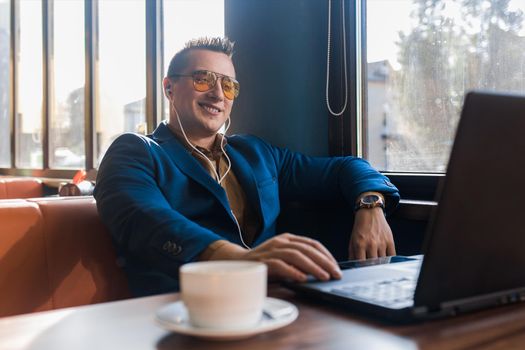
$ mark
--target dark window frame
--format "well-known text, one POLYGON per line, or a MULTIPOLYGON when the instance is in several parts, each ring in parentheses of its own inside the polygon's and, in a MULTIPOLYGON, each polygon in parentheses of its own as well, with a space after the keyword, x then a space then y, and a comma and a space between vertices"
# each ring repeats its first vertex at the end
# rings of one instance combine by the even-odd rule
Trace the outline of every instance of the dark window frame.
MULTIPOLYGON (((29 176, 45 178, 71 179, 79 169, 53 169, 49 167, 49 124, 50 112, 49 108, 50 70, 49 51, 52 44, 52 21, 54 0, 42 0, 43 50, 43 116, 43 137, 42 141, 43 159, 40 168, 22 168, 16 167, 16 107, 17 95, 16 90, 18 66, 15 58, 19 47, 16 35, 19 21, 19 14, 17 0, 10 0, 10 73, 11 79, 9 91, 10 110, 11 168, 0 168, 0 175, 15 176, 29 176)), ((160 85, 163 70, 162 53, 162 4, 163 0, 145 0, 146 28, 146 114, 147 132, 151 132, 162 118, 163 103, 162 92, 160 85)), ((95 104, 99 102, 95 98, 98 87, 98 82, 96 78, 96 60, 98 48, 98 37, 97 28, 98 0, 84 0, 85 42, 85 112, 84 116, 85 124, 85 159, 84 168, 93 180, 96 176, 95 128, 96 112, 95 104)))
MULTIPOLYGON (((366 0, 334 0, 332 6, 332 48, 330 78, 330 104, 339 110, 344 104, 344 70, 342 50, 343 46, 341 1, 345 1, 346 36, 348 87, 348 107, 341 117, 328 115, 329 154, 333 156, 353 155, 366 157, 366 151, 359 143, 366 144, 366 132, 360 132, 359 127, 360 122, 362 130, 366 130, 366 82, 359 77, 366 77, 366 0), (356 37, 358 30, 361 34, 360 43, 360 53, 357 49, 356 37), (359 106, 359 98, 363 100, 359 106)), ((162 22, 162 0, 149 0, 145 2, 146 22, 146 117, 147 131, 151 132, 162 118, 163 105, 162 90, 160 86, 163 71, 162 22)), ((95 132, 94 121, 96 117, 95 99, 97 88, 95 57, 98 49, 97 18, 98 0, 85 0, 85 53, 86 57, 85 120, 86 161, 84 165, 89 174, 96 175, 95 152, 95 132)), ((15 167, 16 137, 16 78, 17 66, 14 58, 17 50, 16 33, 16 25, 18 21, 17 0, 11 0, 11 40, 10 69, 12 80, 10 84, 11 138, 11 168, 0 168, 0 175, 19 176, 30 176, 50 178, 71 178, 78 170, 62 169, 50 169, 47 160, 49 138, 47 127, 43 140, 44 159, 41 169, 27 169, 15 167)), ((400 190, 404 198, 427 200, 433 200, 438 183, 445 174, 385 173, 400 190)), ((49 11, 44 11, 43 25, 49 27, 49 11)), ((53 0, 43 0, 43 8, 52 9, 53 0)), ((46 112, 45 124, 50 116, 46 112)), ((45 36, 45 46, 50 44, 45 36)), ((48 70, 46 59, 44 71, 48 70)))
MULTIPOLYGON (((348 107, 340 118, 328 114, 329 136, 329 150, 331 156, 360 156, 366 159, 367 151, 365 147, 367 135, 367 84, 366 80, 367 72, 366 39, 366 8, 367 0, 339 0, 332 5, 332 56, 330 78, 331 84, 329 100, 336 105, 342 105, 345 97, 341 95, 344 90, 344 69, 342 55, 342 20, 341 1, 345 1, 346 29, 347 70, 349 85, 348 107)), ((446 174, 428 173, 383 172, 400 190, 402 198, 425 201, 433 201, 436 197, 436 189, 446 174)))

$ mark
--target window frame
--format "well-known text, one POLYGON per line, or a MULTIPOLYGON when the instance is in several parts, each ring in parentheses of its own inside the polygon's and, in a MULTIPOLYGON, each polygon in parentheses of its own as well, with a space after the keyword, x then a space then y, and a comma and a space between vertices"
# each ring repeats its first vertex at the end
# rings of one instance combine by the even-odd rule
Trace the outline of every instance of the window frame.
MULTIPOLYGON (((49 167, 49 131, 50 103, 49 99, 51 66, 49 58, 52 41, 52 30, 48 30, 53 26, 53 6, 54 0, 42 0, 43 50, 42 54, 43 66, 43 104, 42 108, 43 134, 42 142, 43 160, 39 169, 16 167, 16 130, 18 126, 16 122, 16 102, 18 97, 16 92, 17 76, 17 68, 16 56, 19 49, 18 40, 16 36, 19 21, 18 0, 10 0, 10 48, 9 61, 10 81, 9 88, 10 144, 11 168, 0 168, 0 175, 13 176, 29 176, 45 178, 72 178, 79 169, 53 169, 49 167)), ((95 97, 98 90, 98 84, 95 60, 98 54, 98 39, 97 26, 98 0, 84 0, 85 46, 85 61, 84 118, 85 130, 84 134, 85 150, 85 158, 84 169, 89 173, 88 178, 95 179, 97 170, 94 162, 95 156, 95 123, 97 110, 96 105, 97 101, 95 97)), ((146 114, 147 132, 151 132, 162 117, 163 104, 161 84, 163 70, 162 53, 162 0, 146 0, 145 4, 146 22, 146 114)))
MULTIPOLYGON (((332 4, 332 57, 330 75, 330 103, 334 106, 342 106, 344 102, 344 66, 342 56, 342 20, 341 1, 345 1, 347 70, 349 83, 348 90, 348 107, 341 117, 328 116, 329 152, 330 156, 355 156, 366 157, 367 151, 363 146, 366 142, 366 103, 367 91, 366 82, 361 78, 366 76, 366 0, 340 0, 332 4)), ((165 102, 162 94, 161 83, 163 70, 163 47, 162 43, 163 23, 163 0, 149 0, 145 2, 146 22, 146 116, 147 132, 151 132, 162 119, 165 102)), ((94 179, 97 169, 94 163, 95 147, 96 93, 98 89, 95 59, 98 52, 98 39, 97 26, 98 0, 84 0, 85 10, 85 111, 85 169, 94 179)), ((9 87, 11 151, 11 168, 0 168, 0 175, 19 176, 31 176, 49 178, 71 178, 77 170, 49 168, 49 129, 44 127, 43 147, 44 155, 41 169, 16 168, 16 103, 17 66, 15 58, 18 48, 16 33, 18 22, 17 0, 10 0, 10 40, 11 46, 9 67, 11 79, 9 87)), ((445 174, 409 173, 388 173, 384 172, 400 190, 404 198, 427 200, 433 200, 439 182, 445 174)), ((54 0, 42 0, 44 33, 53 23, 50 15, 54 0)), ((44 48, 43 56, 45 77, 50 73, 46 47, 50 45, 49 34, 44 34, 44 48)), ((49 119, 48 102, 45 97, 42 117, 46 126, 49 119)), ((44 81, 44 97, 48 88, 47 77, 44 81)))
MULTIPOLYGON (((367 82, 363 77, 367 77, 367 61, 366 10, 367 0, 345 0, 346 15, 350 19, 346 21, 347 55, 347 65, 348 79, 350 83, 348 101, 349 107, 342 116, 342 120, 335 122, 330 119, 335 118, 328 113, 329 123, 329 148, 331 156, 348 156, 367 157, 367 150, 365 146, 367 142, 367 82), (336 134, 340 137, 331 137, 336 134)), ((431 201, 436 200, 436 192, 439 184, 445 177, 445 173, 425 173, 383 172, 399 190, 403 198, 412 200, 431 201)), ((333 65, 333 71, 329 77, 344 77, 344 67, 340 65, 333 65)), ((342 22, 335 20, 332 25, 332 33, 342 32, 342 22)), ((337 48, 332 48, 333 56, 342 55, 342 45, 337 48)), ((330 99, 336 101, 343 100, 337 95, 336 89, 330 89, 333 94, 330 99)), ((334 7, 336 12, 334 17, 338 18, 342 17, 340 7, 334 7)), ((343 91, 344 87, 338 90, 343 91)))

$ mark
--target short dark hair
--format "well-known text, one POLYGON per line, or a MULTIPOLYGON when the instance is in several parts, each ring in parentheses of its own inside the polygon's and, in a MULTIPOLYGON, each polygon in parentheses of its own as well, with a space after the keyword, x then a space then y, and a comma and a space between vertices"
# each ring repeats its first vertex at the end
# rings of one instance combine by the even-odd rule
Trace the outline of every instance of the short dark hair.
POLYGON ((203 37, 201 38, 193 39, 185 43, 184 48, 177 52, 170 61, 169 67, 167 73, 167 77, 171 77, 180 72, 187 66, 187 55, 192 50, 200 49, 218 52, 226 54, 230 58, 232 58, 233 52, 234 42, 230 41, 227 37, 222 38, 222 37, 203 37))

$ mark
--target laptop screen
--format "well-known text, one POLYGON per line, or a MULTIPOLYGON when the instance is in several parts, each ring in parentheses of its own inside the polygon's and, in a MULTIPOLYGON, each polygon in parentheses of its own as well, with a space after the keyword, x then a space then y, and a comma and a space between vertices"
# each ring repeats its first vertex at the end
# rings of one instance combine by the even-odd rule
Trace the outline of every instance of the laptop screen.
POLYGON ((445 301, 461 299, 525 287, 525 256, 524 251, 525 243, 524 202, 525 194, 525 97, 474 92, 467 94, 448 166, 447 174, 438 199, 439 204, 429 227, 424 248, 425 257, 421 270, 415 296, 415 305, 436 306, 445 301))

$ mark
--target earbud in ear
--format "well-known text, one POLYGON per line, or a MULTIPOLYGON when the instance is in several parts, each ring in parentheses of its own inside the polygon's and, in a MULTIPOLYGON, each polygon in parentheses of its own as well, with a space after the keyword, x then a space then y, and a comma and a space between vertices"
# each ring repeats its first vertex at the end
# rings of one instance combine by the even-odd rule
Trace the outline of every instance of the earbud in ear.
POLYGON ((166 93, 167 95, 171 95, 172 93, 171 86, 168 86, 166 89, 166 93))

